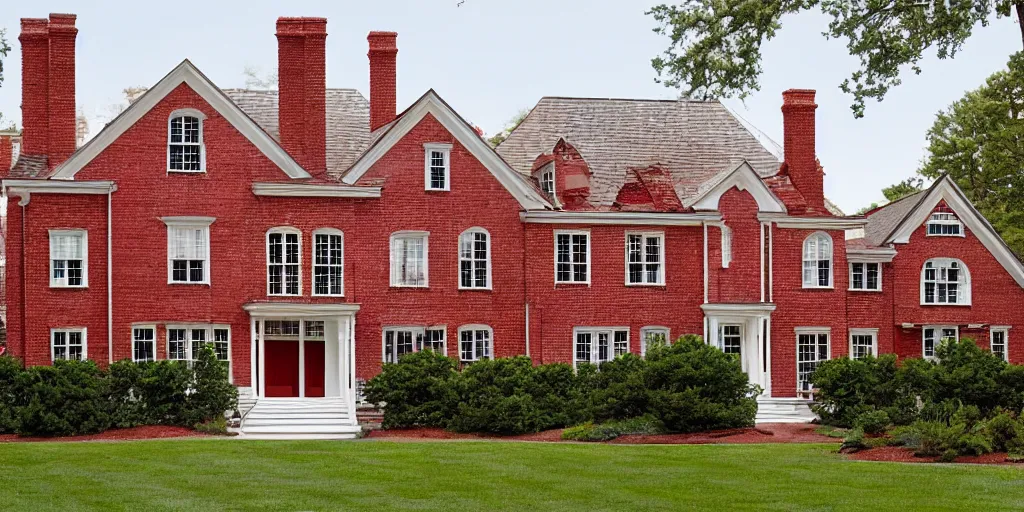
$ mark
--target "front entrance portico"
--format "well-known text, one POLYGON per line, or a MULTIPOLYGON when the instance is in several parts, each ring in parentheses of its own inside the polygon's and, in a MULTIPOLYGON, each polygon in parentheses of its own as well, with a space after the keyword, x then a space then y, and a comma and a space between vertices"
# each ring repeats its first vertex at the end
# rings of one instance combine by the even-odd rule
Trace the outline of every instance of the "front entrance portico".
POLYGON ((762 387, 762 396, 771 396, 771 341, 770 337, 771 327, 771 314, 775 309, 775 305, 770 303, 756 303, 752 304, 704 304, 702 308, 705 314, 705 340, 726 352, 737 355, 744 371, 748 374, 751 383, 762 387))

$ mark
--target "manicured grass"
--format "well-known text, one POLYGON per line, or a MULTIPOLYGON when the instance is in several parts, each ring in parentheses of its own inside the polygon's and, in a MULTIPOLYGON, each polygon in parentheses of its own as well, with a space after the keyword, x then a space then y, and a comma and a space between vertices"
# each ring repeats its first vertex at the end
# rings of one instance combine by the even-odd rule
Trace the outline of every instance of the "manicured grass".
POLYGON ((1024 508, 1024 470, 1016 467, 876 463, 846 461, 834 453, 835 445, 752 445, 642 446, 481 442, 269 442, 203 439, 199 440, 101 443, 28 443, 0 445, 0 509, 9 510, 279 510, 601 510, 668 510, 701 509, 742 510, 992 510, 1024 508))

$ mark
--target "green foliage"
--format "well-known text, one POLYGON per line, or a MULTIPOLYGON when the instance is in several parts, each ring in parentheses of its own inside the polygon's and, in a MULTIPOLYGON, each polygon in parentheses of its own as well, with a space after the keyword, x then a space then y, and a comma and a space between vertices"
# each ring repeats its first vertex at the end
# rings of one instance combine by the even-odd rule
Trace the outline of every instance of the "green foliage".
POLYGON ((854 423, 855 427, 867 434, 879 434, 885 431, 890 424, 890 419, 887 413, 882 410, 875 410, 871 411, 865 411, 858 416, 854 423))
POLYGON ((651 416, 644 416, 625 420, 615 420, 595 425, 592 421, 573 427, 568 428, 563 431, 561 438, 565 440, 582 441, 607 441, 625 435, 653 435, 665 433, 666 429, 662 423, 651 416))
POLYGON ((991 15, 1009 16, 1011 4, 1021 4, 1020 0, 974 0, 967 2, 916 2, 889 0, 874 2, 858 2, 807 0, 689 0, 677 5, 657 5, 647 12, 658 24, 654 32, 671 37, 669 48, 660 56, 653 59, 652 64, 665 86, 683 88, 685 95, 704 99, 737 96, 742 98, 759 89, 762 43, 775 37, 785 15, 819 9, 832 20, 823 34, 828 38, 846 40, 849 53, 860 60, 860 67, 839 86, 845 92, 853 95, 852 111, 857 118, 863 116, 866 99, 881 100, 890 88, 901 83, 900 73, 908 69, 919 75, 921 59, 933 49, 940 59, 953 57, 976 28, 986 26, 991 15))
POLYGON ((865 441, 865 432, 860 428, 855 428, 850 430, 844 439, 840 447, 840 451, 845 453, 858 451, 867 448, 865 441))
POLYGON ((590 404, 594 418, 598 421, 638 417, 643 415, 649 410, 650 390, 650 383, 644 381, 647 374, 647 361, 633 354, 626 355, 604 363, 594 377, 593 390, 590 395, 590 404))
POLYGON ((528 109, 520 109, 515 115, 506 122, 502 130, 488 138, 487 141, 492 147, 496 147, 504 141, 526 118, 531 111, 528 109))
POLYGON ((988 415, 999 406, 1017 410, 1021 409, 1020 382, 1005 381, 1004 372, 1009 365, 989 352, 978 347, 971 338, 963 338, 958 341, 942 343, 936 350, 936 355, 940 362, 932 367, 931 385, 923 390, 922 398, 935 402, 954 400, 977 407, 983 415, 988 415))
POLYGON ((19 420, 18 433, 23 435, 62 436, 99 433, 111 426, 111 404, 107 397, 108 383, 94 361, 71 361, 57 360, 53 366, 42 366, 30 367, 18 375, 15 391, 20 394, 18 408, 19 420))
POLYGON ((16 410, 17 403, 20 397, 16 387, 18 376, 22 373, 23 369, 20 361, 10 356, 0 356, 0 433, 15 433, 18 429, 20 420, 16 410))
POLYGON ((212 420, 219 417, 223 418, 225 411, 237 409, 237 388, 230 384, 227 363, 218 360, 212 346, 207 344, 202 347, 193 363, 193 380, 187 402, 188 406, 183 419, 185 425, 192 426, 212 420))
POLYGON ((205 433, 215 435, 227 435, 227 419, 222 415, 218 415, 212 419, 195 425, 195 430, 205 433))
POLYGON ((846 358, 824 361, 811 376, 811 382, 818 391, 811 407, 824 424, 849 428, 854 426, 861 414, 877 412, 884 413, 890 422, 904 424, 913 421, 915 413, 915 382, 900 378, 895 355, 887 354, 877 358, 869 357, 857 360, 846 358))
POLYGON ((404 355, 398 363, 385 363, 382 372, 368 381, 364 389, 366 400, 371 403, 385 404, 382 428, 398 428, 418 426, 447 427, 449 419, 453 416, 458 399, 453 381, 458 377, 455 360, 430 350, 404 355))
POLYGON ((888 187, 882 189, 882 193, 889 202, 894 202, 912 194, 919 192, 923 189, 923 181, 920 177, 912 177, 888 187))

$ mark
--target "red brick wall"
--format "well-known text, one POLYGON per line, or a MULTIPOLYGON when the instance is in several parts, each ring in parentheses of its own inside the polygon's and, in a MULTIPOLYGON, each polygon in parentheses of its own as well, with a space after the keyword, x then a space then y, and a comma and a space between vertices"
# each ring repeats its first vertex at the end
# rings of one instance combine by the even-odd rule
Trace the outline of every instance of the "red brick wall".
MULTIPOLYGON (((895 276, 893 263, 880 263, 882 291, 849 291, 847 302, 847 316, 850 329, 878 329, 877 340, 877 349, 879 354, 895 352, 896 328, 892 320, 893 310, 893 283, 889 282, 895 276)), ((849 275, 849 265, 844 271, 849 275)))
POLYGON ((747 192, 732 188, 720 197, 719 206, 725 225, 732 231, 732 260, 728 268, 722 268, 721 230, 715 226, 708 229, 709 245, 709 300, 713 303, 757 303, 761 301, 761 288, 759 282, 761 275, 761 246, 759 238, 761 234, 760 222, 757 218, 758 206, 753 197, 747 192))

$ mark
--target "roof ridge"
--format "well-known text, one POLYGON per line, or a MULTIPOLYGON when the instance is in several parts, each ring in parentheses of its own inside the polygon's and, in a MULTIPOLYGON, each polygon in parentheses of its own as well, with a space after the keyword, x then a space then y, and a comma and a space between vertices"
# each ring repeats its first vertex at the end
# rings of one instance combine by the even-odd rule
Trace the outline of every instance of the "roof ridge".
POLYGON ((696 103, 720 103, 718 99, 702 100, 698 100, 689 98, 669 99, 632 98, 602 97, 585 97, 563 96, 542 96, 541 101, 546 99, 567 100, 598 101, 617 101, 667 103, 691 102, 696 103))

